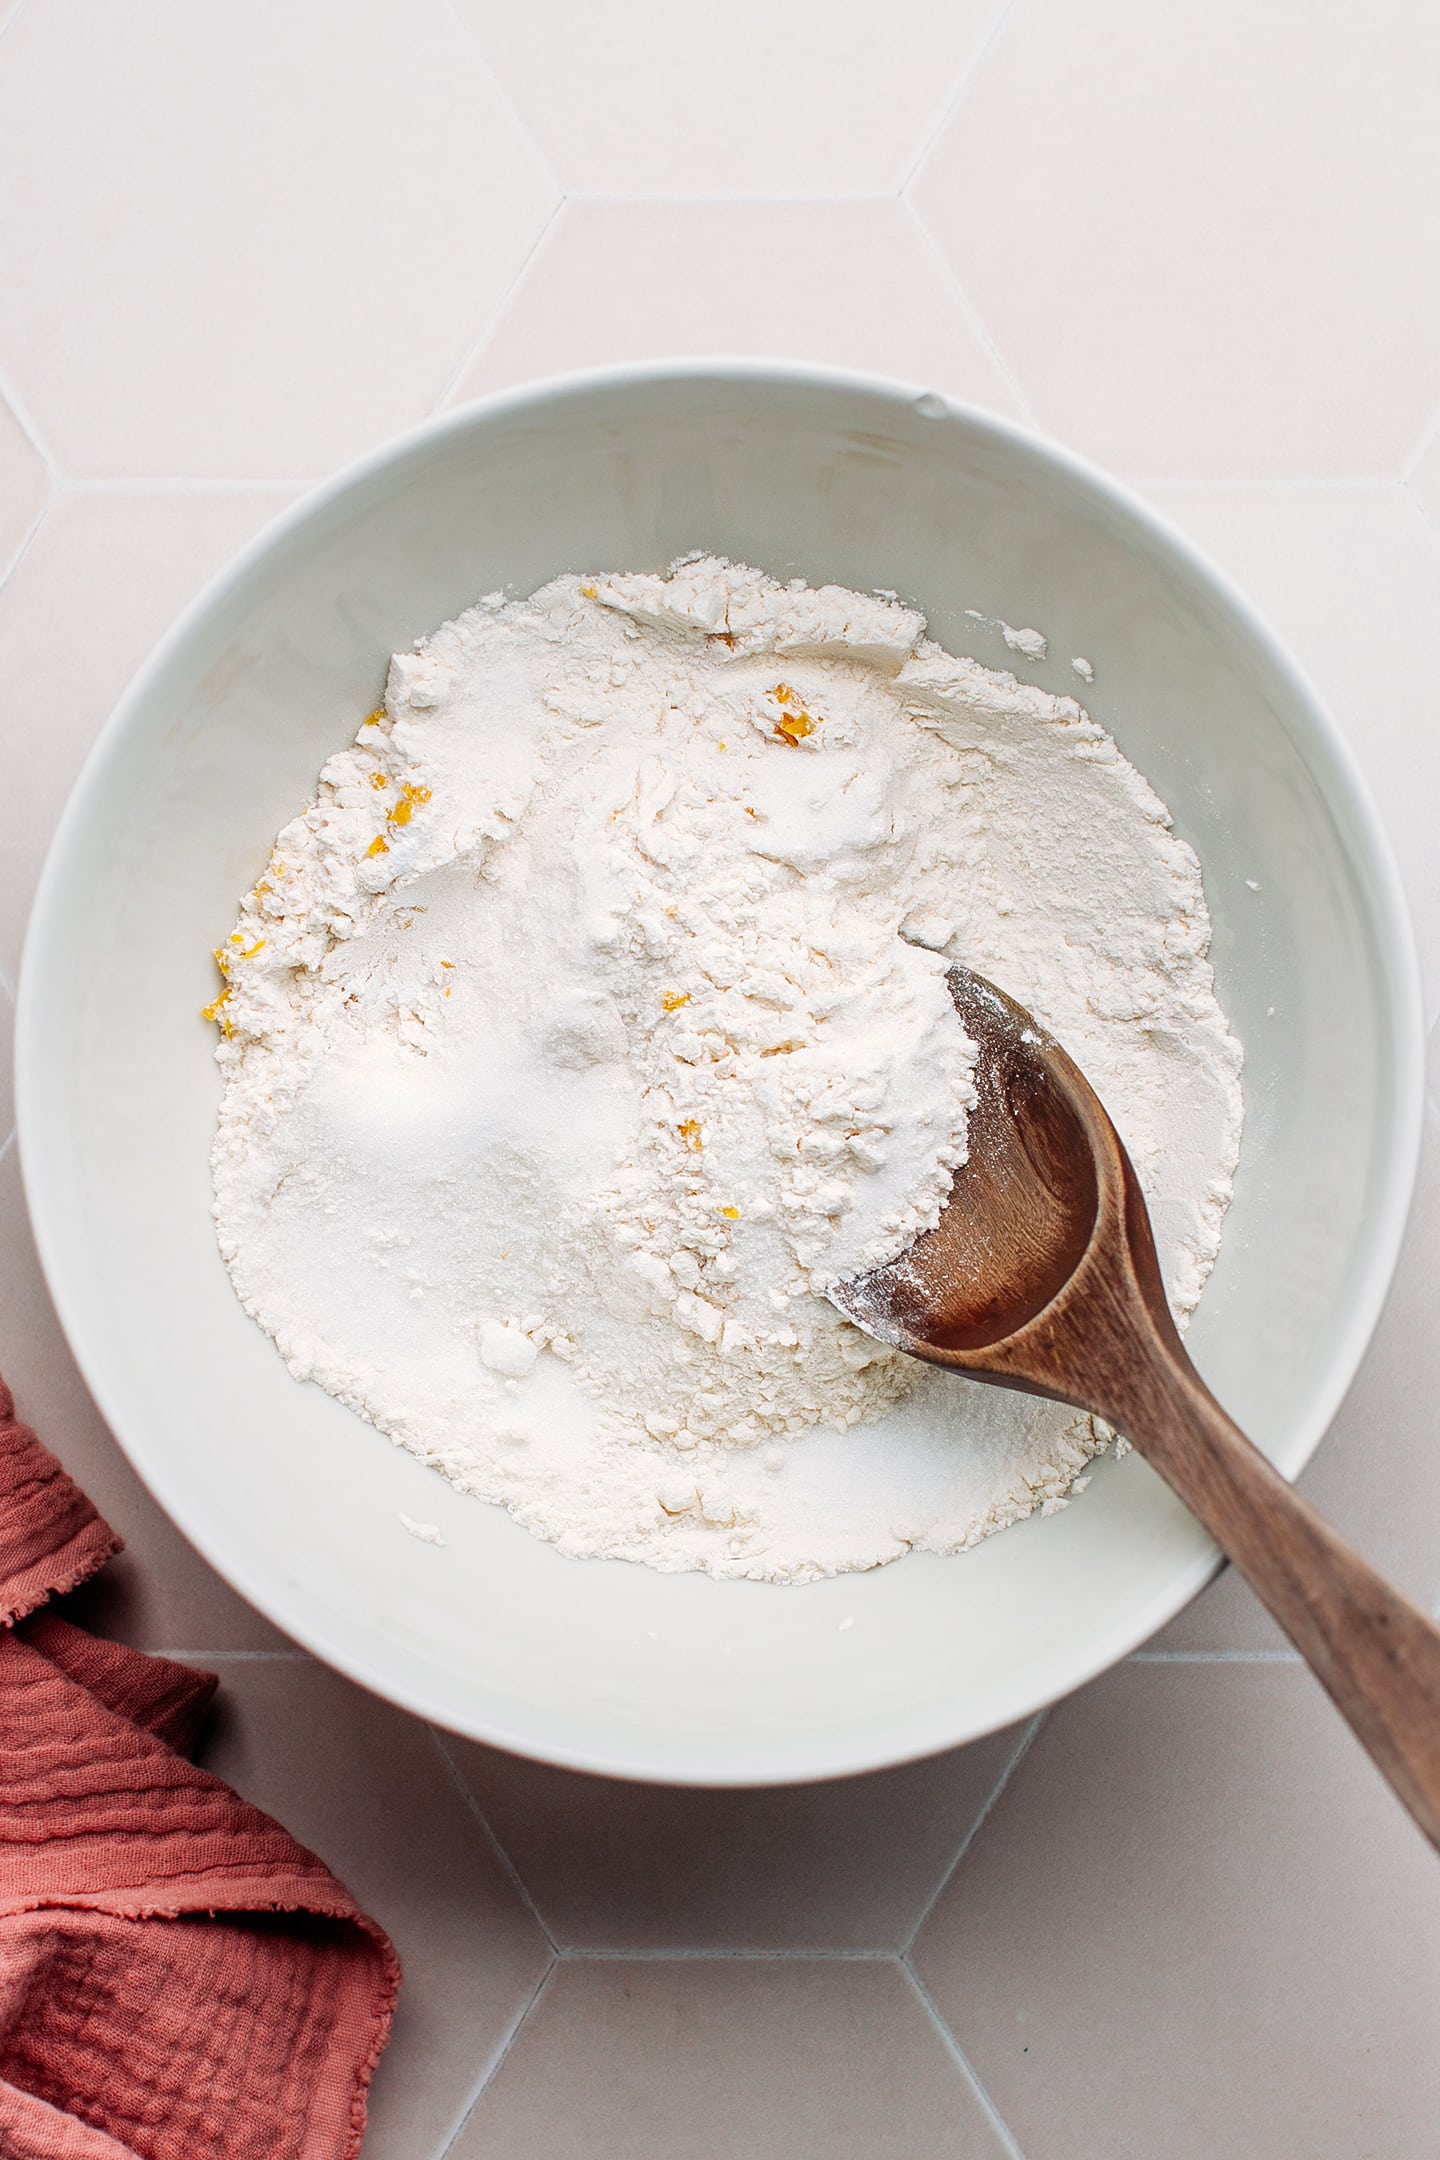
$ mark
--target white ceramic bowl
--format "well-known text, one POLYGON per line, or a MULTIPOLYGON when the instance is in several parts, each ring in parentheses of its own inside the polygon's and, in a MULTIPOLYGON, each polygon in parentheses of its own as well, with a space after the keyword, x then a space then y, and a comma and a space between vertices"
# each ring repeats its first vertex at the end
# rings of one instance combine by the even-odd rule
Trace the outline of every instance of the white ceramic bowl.
POLYGON ((922 1558, 800 1589, 565 1560, 498 1510, 466 1498, 312 1387, 297 1385, 235 1300, 212 1237, 207 1159, 219 1087, 200 1007, 213 992, 209 953, 325 758, 381 695, 387 656, 497 586, 524 593, 562 569, 657 568, 700 545, 790 576, 900 589, 951 650, 998 658, 965 609, 1044 629, 1052 658, 1024 673, 1055 691, 1072 691, 1071 654, 1096 664, 1090 707, 1168 802, 1204 864, 1220 996, 1247 1049, 1245 1149, 1221 1257, 1190 1336, 1197 1362, 1222 1399, 1286 1473, 1299 1471, 1352 1378, 1388 1284, 1410 1195, 1419 1129, 1421 1034, 1409 932, 1386 842, 1337 733, 1276 641, 1237 594, 1147 509, 1093 472, 1014 427, 900 386, 788 366, 695 363, 614 371, 503 395, 426 426, 323 489, 275 525, 206 591, 153 656, 109 724, 66 810, 35 905, 20 997, 17 1087, 24 1176, 44 1266, 66 1330, 101 1408, 155 1496, 217 1569, 294 1638, 374 1690, 453 1729, 539 1758, 635 1778, 738 1786, 852 1773, 944 1748, 1018 1719, 1103 1670, 1170 1618, 1214 1571, 1215 1551, 1141 1462, 1104 1462, 1081 1501, 953 1559, 922 1558), (399 1510, 443 1526, 443 1551, 408 1537, 399 1510))

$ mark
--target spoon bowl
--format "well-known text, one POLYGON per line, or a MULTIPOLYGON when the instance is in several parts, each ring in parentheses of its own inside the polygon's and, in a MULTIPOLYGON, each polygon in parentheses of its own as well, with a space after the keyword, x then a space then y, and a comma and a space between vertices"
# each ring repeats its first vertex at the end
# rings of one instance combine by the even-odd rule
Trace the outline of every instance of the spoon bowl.
MULTIPOLYGON (((936 1364, 973 1370, 972 1357, 989 1351, 1049 1308, 1075 1275, 1096 1235, 1102 1198, 1090 1123, 1101 1110, 1078 1068, 1026 1012, 985 978, 958 967, 947 978, 962 1024, 977 1050, 974 1077, 977 1099, 968 1119, 969 1157, 940 1223, 898 1259, 832 1291, 833 1302, 864 1332, 936 1364)), ((1054 1392, 1017 1376, 1014 1383, 1036 1393, 1054 1392)))

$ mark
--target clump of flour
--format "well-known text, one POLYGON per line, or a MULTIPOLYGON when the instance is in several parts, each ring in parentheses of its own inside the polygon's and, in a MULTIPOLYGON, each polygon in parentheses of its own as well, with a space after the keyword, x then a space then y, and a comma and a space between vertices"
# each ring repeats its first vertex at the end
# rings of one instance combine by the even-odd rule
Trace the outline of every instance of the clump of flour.
POLYGON ((1117 1118, 1147 1187, 1176 1310, 1192 1307, 1215 1253, 1239 1138, 1238 1052, 1213 997, 1199 869, 1152 792, 1079 706, 942 652, 903 605, 703 559, 660 576, 561 577, 525 601, 493 595, 392 663, 384 706, 324 768, 314 803, 283 831, 222 957, 223 1106, 214 1156, 217 1231, 238 1292, 290 1364, 451 1477, 573 1553, 788 1580, 872 1565, 913 1547, 952 1551, 1064 1493, 1098 1443, 1087 1419, 922 1368, 853 1330, 823 1296, 829 1285, 893 1258, 935 1221, 964 1158, 972 1056, 943 979, 956 959, 996 977, 1073 1050, 1117 1118))

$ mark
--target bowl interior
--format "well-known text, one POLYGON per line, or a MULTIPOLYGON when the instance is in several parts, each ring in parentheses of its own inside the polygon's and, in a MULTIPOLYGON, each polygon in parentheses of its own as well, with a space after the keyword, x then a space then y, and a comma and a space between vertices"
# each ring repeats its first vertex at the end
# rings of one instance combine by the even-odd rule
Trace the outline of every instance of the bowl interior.
POLYGON ((1052 657, 1024 674, 1055 691, 1076 691, 1072 654, 1095 663, 1086 702, 1162 794, 1204 865, 1221 999, 1246 1048, 1247 1130, 1234 1208, 1190 1343, 1215 1391, 1283 1469, 1300 1468, 1353 1372, 1385 1289, 1408 1199, 1418 1119, 1418 1036, 1406 933, 1385 848, 1328 725, 1266 633, 1218 580, 1132 503, 1073 464, 1004 426, 903 390, 780 368, 621 373, 500 399, 422 432, 301 507, 227 572, 168 639, 111 723, 67 812, 37 903, 21 994, 21 1152, 40 1248, 60 1312, 101 1406, 155 1494, 217 1567, 284 1629, 383 1694, 476 1737, 577 1766, 683 1782, 772 1782, 869 1768, 963 1740, 1022 1716, 1132 1648, 1200 1587, 1214 1551, 1139 1460, 1102 1464, 1082 1501, 950 1561, 927 1557, 801 1589, 663 1575, 618 1563, 574 1563, 444 1482, 316 1390, 297 1385, 235 1300, 212 1237, 207 1160, 219 1087, 200 1007, 213 992, 209 957, 282 824, 382 690, 388 654, 499 585, 523 593, 562 569, 655 568, 702 545, 785 575, 899 589, 949 648, 1001 666, 1004 650, 965 610, 1041 628, 1052 657), (398 1511, 440 1523, 443 1550, 409 1538, 398 1511))

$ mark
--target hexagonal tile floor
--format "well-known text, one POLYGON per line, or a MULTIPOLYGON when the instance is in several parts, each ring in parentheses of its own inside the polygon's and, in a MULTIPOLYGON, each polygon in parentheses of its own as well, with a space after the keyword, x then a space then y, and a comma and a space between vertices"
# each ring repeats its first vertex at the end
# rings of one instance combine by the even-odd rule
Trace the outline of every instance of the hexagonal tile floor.
MULTIPOLYGON (((0 562, 6 846, 0 859, 0 1034, 7 1038, 28 900, 67 788, 131 670, 192 592, 302 483, 452 400, 572 365, 669 353, 769 351, 899 374, 1042 425, 1129 475, 1255 593, 1331 701, 1389 821, 1416 914, 1429 1010, 1440 1008, 1440 882, 1431 832, 1440 798, 1440 288, 1426 270, 1440 242, 1440 14, 1419 0, 1381 0, 1363 12, 1222 0, 902 0, 880 13, 849 0, 711 11, 472 0, 260 0, 241 14, 162 0, 21 0, 0 12, 0 562)), ((943 1758, 844 1784, 749 1794, 663 1792, 567 1775, 439 1736, 314 1665, 208 1572, 138 1485, 90 1401, 51 1310, 28 1233, 6 1092, 0 1100, 0 1364, 28 1415, 126 1536, 128 1551, 75 1606, 88 1626, 215 1664, 224 1681, 207 1760, 321 1852, 393 1932, 408 1971, 401 2012, 376 2084, 365 2160, 956 2154, 967 2160, 1416 2160, 1435 2145, 1440 1876, 1249 1592, 1225 1577, 1137 1657, 1032 1725, 943 1758)), ((1417 1596, 1440 1595, 1434 1283, 1440 1260, 1440 1109, 1433 1108, 1416 1212, 1386 1320, 1306 1487, 1417 1596)))

